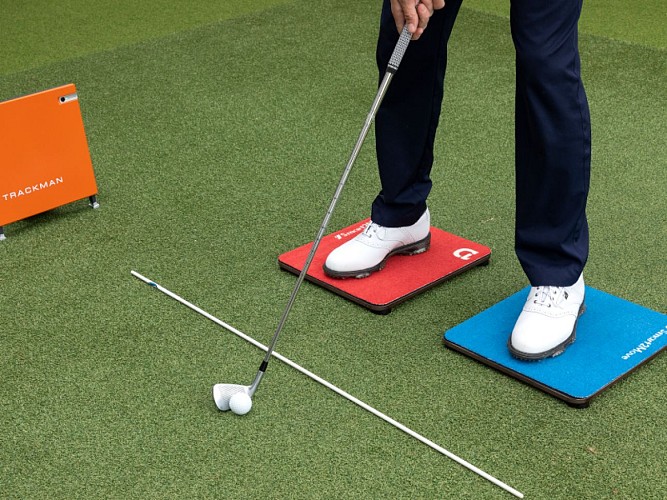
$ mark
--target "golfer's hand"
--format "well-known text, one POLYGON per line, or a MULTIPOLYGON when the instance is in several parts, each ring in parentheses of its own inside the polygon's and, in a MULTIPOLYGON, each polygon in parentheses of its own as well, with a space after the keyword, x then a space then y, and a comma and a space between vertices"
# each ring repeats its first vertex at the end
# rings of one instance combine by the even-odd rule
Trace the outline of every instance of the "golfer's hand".
POLYGON ((418 4, 416 0, 391 0, 391 9, 398 31, 401 32, 405 24, 407 24, 409 32, 413 34, 412 39, 415 40, 419 38, 425 30, 429 20, 434 11, 445 7, 445 0, 421 0, 418 4))

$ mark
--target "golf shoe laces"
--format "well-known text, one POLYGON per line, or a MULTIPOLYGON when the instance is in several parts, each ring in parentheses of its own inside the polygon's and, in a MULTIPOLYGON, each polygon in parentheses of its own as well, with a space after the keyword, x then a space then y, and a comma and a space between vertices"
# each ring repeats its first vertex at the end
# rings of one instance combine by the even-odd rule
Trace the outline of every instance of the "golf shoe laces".
POLYGON ((568 295, 564 287, 546 286, 538 286, 535 290, 535 298, 532 302, 537 305, 550 308, 553 306, 558 306, 562 301, 567 299, 568 295))

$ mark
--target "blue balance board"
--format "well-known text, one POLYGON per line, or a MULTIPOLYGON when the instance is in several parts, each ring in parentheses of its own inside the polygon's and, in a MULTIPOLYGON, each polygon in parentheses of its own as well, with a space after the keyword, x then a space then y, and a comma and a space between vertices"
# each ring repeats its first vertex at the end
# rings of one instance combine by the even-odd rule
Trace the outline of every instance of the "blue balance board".
POLYGON ((444 342, 446 346, 535 387, 576 407, 587 407, 594 397, 657 355, 667 347, 667 315, 646 308, 590 287, 586 288, 586 311, 579 319, 575 341, 561 355, 538 361, 522 361, 511 356, 507 347, 507 341, 528 295, 530 286, 522 290, 444 333, 444 342))

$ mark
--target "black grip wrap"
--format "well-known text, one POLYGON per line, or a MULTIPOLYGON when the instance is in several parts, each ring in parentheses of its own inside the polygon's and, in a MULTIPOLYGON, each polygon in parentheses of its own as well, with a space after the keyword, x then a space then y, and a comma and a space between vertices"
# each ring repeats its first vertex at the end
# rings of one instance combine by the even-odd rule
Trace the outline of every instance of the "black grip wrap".
POLYGON ((392 73, 396 72, 405 53, 407 49, 410 42, 412 36, 409 32, 406 24, 403 29, 389 61, 387 71, 392 73))

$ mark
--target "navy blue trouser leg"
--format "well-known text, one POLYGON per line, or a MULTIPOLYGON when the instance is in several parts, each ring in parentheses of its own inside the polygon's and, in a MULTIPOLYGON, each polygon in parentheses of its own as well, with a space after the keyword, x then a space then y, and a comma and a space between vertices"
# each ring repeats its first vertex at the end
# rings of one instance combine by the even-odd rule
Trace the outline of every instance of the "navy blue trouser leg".
MULTIPOLYGON (((433 161, 433 144, 440 114, 447 57, 446 46, 462 0, 448 0, 445 8, 434 13, 424 33, 419 40, 412 41, 390 86, 376 117, 375 126, 377 156, 382 190, 373 203, 371 217, 373 221, 383 226, 396 227, 410 225, 416 222, 426 209, 426 200, 431 188, 430 173, 433 161)), ((377 62, 381 80, 399 35, 391 12, 389 0, 384 1, 377 50, 377 62)))
POLYGON ((511 0, 511 24, 516 53, 515 149, 516 175, 516 208, 515 249, 522 266, 532 285, 572 286, 581 273, 588 257, 588 226, 585 212, 590 175, 591 139, 589 109, 580 73, 577 27, 583 0, 511 0))
MULTIPOLYGON (((515 126, 516 170, 516 254, 532 285, 572 285, 581 273, 588 256, 588 228, 585 211, 590 179, 590 120, 587 101, 580 75, 577 29, 582 0, 511 0, 511 24, 516 53, 516 122, 515 126)), ((442 102, 447 55, 446 46, 462 0, 448 0, 444 9, 435 12, 420 40, 411 43, 376 118, 377 154, 382 190, 373 203, 371 217, 376 223, 391 227, 411 225, 423 214, 431 187, 430 172, 433 161, 433 144, 442 102)), ((378 66, 382 76, 398 36, 387 0, 383 6, 377 52, 378 66)))

